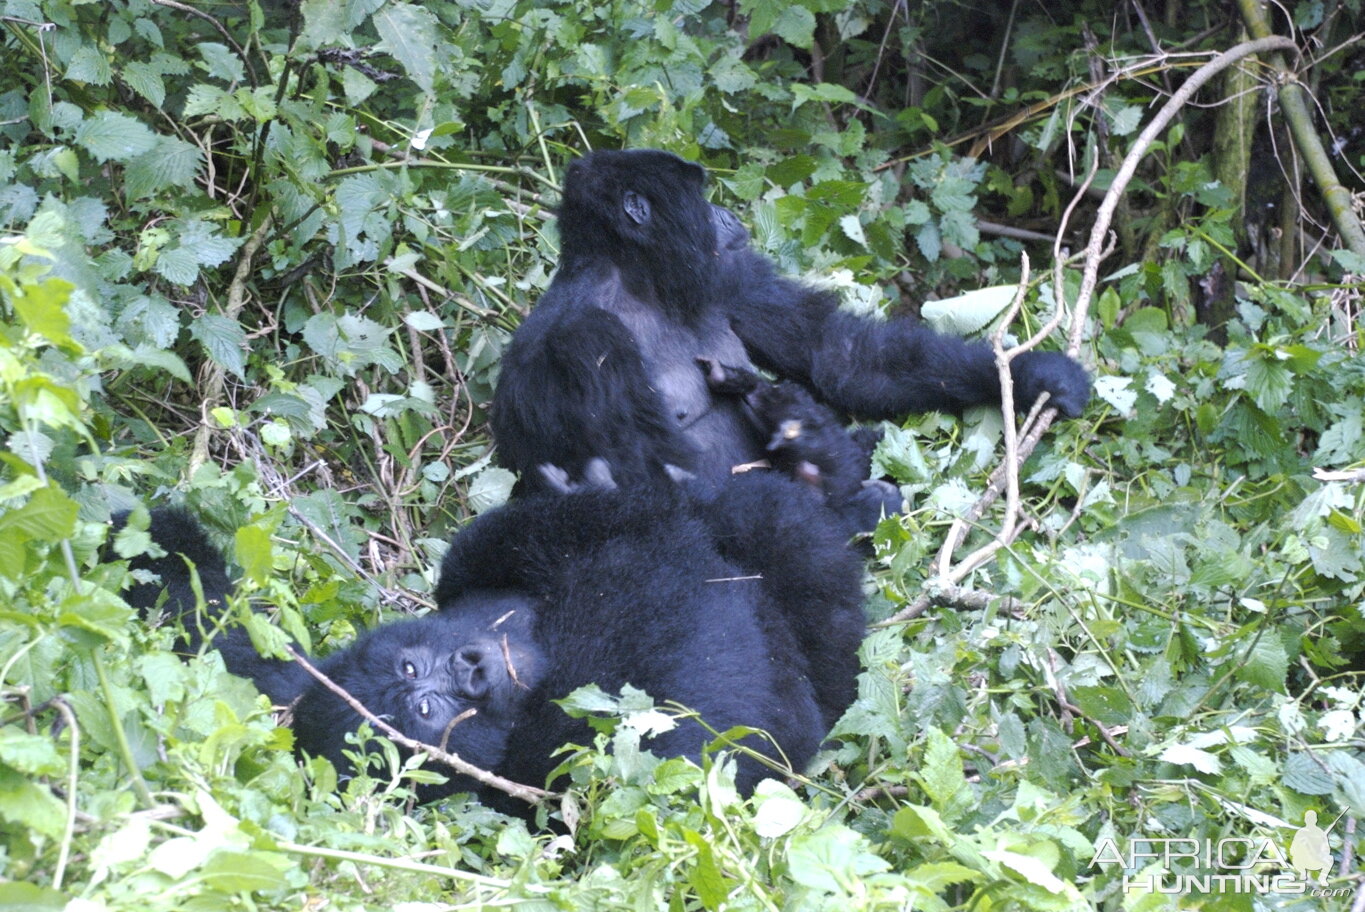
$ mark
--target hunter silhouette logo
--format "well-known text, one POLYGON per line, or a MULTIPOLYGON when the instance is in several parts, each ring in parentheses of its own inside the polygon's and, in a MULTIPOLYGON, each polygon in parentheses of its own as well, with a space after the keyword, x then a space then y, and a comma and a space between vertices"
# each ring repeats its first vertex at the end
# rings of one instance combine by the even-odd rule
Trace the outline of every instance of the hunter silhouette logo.
POLYGON ((1309 872, 1319 871, 1318 882, 1320 886, 1325 886, 1332 866, 1332 858, 1327 835, 1340 819, 1341 814, 1326 831, 1317 826, 1317 813, 1313 809, 1305 812, 1304 825, 1296 832, 1290 845, 1289 856, 1292 868, 1305 880, 1309 880, 1309 872))

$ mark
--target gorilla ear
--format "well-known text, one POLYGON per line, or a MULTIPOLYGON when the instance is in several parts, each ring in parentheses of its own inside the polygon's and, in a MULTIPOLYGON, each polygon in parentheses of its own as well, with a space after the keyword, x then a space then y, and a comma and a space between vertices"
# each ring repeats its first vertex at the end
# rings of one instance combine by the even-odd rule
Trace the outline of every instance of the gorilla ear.
POLYGON ((649 221, 651 212, 649 203, 646 198, 633 191, 626 191, 623 196, 622 206, 627 216, 638 226, 643 225, 649 221))

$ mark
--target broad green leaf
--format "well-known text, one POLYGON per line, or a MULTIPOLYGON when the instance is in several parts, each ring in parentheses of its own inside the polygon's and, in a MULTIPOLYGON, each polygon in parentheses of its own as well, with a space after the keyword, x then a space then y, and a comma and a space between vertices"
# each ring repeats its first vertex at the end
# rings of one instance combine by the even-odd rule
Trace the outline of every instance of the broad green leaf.
POLYGON ((76 82, 81 82, 99 86, 108 85, 112 78, 112 71, 107 57, 93 46, 85 45, 80 47, 73 53, 66 72, 66 79, 76 82))
POLYGON ((158 109, 165 101, 166 91, 164 81, 158 68, 145 61, 131 61, 123 67, 122 76, 127 85, 158 109))
POLYGON ((1277 693, 1284 693, 1286 676, 1288 672, 1289 658, 1279 637, 1272 629, 1265 631, 1254 641, 1254 645, 1237 666, 1236 671, 1238 678, 1277 693))
POLYGON ((436 20, 426 8, 403 2, 391 2, 373 16, 373 23, 382 40, 379 48, 388 52, 403 66, 412 80, 425 92, 433 91, 436 47, 436 20))
POLYGON ((989 325, 1010 305, 1017 293, 1017 285, 1000 285, 974 290, 953 297, 927 302, 922 306, 921 313, 923 319, 937 331, 954 335, 965 336, 975 333, 989 325))
POLYGON ((99 162, 114 161, 127 162, 155 147, 158 137, 142 123, 130 116, 110 111, 101 111, 84 120, 75 132, 75 141, 99 162))
POLYGON ((202 154, 198 147, 175 137, 159 137, 155 149, 130 161, 126 173, 126 183, 129 195, 135 198, 145 198, 172 187, 192 187, 202 165, 202 154))
POLYGON ((246 333, 237 322, 218 314, 207 313, 194 320, 190 325, 191 336, 201 343, 213 361, 240 379, 245 379, 245 352, 247 345, 246 333))

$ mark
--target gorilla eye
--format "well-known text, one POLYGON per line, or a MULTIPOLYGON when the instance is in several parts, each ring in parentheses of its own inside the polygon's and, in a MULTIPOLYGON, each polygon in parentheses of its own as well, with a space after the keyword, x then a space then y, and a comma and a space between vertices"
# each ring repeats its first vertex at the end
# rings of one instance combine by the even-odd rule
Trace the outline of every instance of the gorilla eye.
POLYGON ((410 679, 415 679, 417 675, 416 669, 413 663, 409 661, 404 661, 402 667, 403 674, 410 679))
POLYGON ((418 711, 420 716, 425 719, 430 717, 431 711, 429 700, 425 698, 418 703, 418 711))

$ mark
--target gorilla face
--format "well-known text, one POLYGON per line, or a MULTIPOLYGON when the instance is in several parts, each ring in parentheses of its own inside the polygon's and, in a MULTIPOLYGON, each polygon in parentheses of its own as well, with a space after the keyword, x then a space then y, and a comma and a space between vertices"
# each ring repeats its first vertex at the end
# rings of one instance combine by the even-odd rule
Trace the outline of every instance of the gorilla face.
MULTIPOLYGON (((325 661, 322 671, 371 711, 410 738, 443 748, 476 765, 489 769, 497 764, 505 753, 507 736, 526 698, 543 672, 543 655, 531 636, 536 603, 526 596, 484 591, 465 595, 437 614, 381 626, 360 638, 353 646, 325 661)), ((357 729, 361 718, 338 696, 319 683, 307 690, 295 708, 295 730, 300 748, 327 756, 340 767, 347 768, 343 733, 357 729)))
POLYGON ((722 255, 748 249, 750 234, 733 212, 727 208, 709 203, 712 223, 715 231, 718 254, 722 255))

